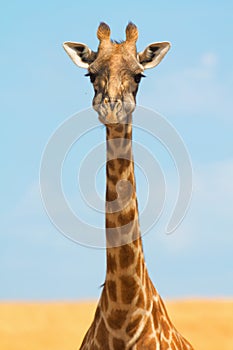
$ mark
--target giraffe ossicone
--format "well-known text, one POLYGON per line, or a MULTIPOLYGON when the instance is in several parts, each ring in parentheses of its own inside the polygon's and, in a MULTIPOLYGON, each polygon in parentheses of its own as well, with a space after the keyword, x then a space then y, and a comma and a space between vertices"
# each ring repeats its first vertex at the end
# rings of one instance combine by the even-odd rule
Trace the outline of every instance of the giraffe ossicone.
POLYGON ((93 108, 98 114, 99 119, 106 127, 106 147, 107 151, 106 168, 106 220, 107 262, 106 277, 103 289, 93 321, 83 340, 80 350, 192 350, 193 348, 190 344, 176 329, 170 320, 163 302, 149 277, 144 257, 140 232, 138 207, 137 202, 132 145, 132 114, 136 105, 136 96, 141 78, 145 69, 152 68, 158 65, 170 48, 170 42, 161 42, 149 44, 143 52, 137 52, 136 43, 138 36, 138 29, 133 23, 129 23, 126 28, 126 40, 122 42, 111 41, 111 31, 107 24, 101 22, 96 33, 100 43, 97 52, 93 51, 85 44, 72 42, 66 42, 62 45, 75 64, 82 68, 86 68, 94 89, 93 108))

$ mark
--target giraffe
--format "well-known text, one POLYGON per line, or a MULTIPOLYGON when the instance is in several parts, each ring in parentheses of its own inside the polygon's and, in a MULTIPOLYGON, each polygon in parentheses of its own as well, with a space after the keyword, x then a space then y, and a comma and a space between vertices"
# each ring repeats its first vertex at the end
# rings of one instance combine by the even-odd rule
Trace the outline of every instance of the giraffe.
POLYGON ((105 281, 102 292, 93 321, 83 340, 80 350, 174 350, 193 350, 192 346, 176 329, 170 320, 162 299, 155 288, 149 276, 144 257, 140 231, 132 146, 132 114, 136 106, 136 96, 139 84, 145 69, 152 68, 159 64, 170 48, 170 42, 153 43, 146 47, 144 51, 137 53, 136 44, 138 33, 137 27, 131 21, 126 28, 126 41, 118 42, 110 40, 110 29, 108 24, 101 22, 96 33, 99 40, 98 52, 94 52, 85 44, 73 42, 65 42, 63 45, 66 52, 77 66, 87 69, 89 78, 94 88, 93 108, 98 114, 99 121, 106 126, 106 146, 107 150, 106 169, 106 212, 105 216, 106 230, 106 258, 107 264, 105 281))

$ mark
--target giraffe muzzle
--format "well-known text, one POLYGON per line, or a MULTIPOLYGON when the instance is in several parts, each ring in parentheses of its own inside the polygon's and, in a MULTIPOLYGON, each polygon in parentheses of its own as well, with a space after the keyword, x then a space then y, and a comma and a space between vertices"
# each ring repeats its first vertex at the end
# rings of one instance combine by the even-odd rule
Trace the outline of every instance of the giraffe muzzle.
POLYGON ((122 106, 122 101, 118 99, 112 99, 105 97, 103 102, 104 102, 105 107, 106 107, 109 112, 115 112, 115 113, 120 111, 122 106))

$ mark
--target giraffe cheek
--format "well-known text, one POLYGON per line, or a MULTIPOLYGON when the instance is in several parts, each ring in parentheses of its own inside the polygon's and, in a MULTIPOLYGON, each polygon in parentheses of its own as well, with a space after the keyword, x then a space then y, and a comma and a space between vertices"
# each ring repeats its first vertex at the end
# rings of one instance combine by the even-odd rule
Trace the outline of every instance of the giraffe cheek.
POLYGON ((128 94, 127 97, 125 97, 123 104, 123 108, 126 114, 130 114, 134 111, 136 106, 135 102, 135 98, 134 98, 133 94, 128 94))

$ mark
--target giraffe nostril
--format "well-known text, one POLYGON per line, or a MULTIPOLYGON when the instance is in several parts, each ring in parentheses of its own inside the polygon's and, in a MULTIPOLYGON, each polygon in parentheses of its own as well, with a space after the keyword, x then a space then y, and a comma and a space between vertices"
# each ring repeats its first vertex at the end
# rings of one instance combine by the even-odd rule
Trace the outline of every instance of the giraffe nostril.
POLYGON ((111 111, 113 111, 115 107, 116 103, 117 102, 111 102, 109 103, 111 111))

